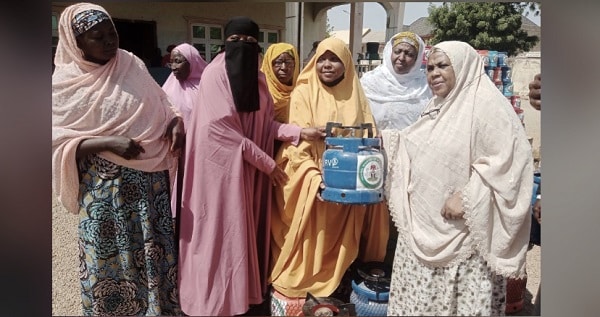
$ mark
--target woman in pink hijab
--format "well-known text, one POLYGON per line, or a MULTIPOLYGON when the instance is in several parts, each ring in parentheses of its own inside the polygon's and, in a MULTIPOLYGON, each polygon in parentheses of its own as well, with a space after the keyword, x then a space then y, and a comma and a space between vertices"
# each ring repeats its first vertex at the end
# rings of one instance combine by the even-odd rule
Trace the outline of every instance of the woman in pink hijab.
POLYGON ((171 52, 171 57, 168 66, 172 71, 162 87, 167 94, 174 107, 179 110, 183 118, 185 127, 187 128, 191 111, 196 105, 198 101, 198 90, 201 77, 207 63, 201 56, 197 49, 193 46, 187 43, 183 43, 175 47, 171 52))
POLYGON ((78 266, 81 287, 83 315, 180 315, 177 294, 177 251, 172 222, 169 197, 170 177, 176 169, 177 159, 176 155, 184 135, 182 119, 172 107, 165 94, 150 75, 142 61, 131 53, 119 48, 119 38, 111 18, 102 7, 89 3, 77 3, 66 8, 61 15, 59 25, 59 38, 55 60, 56 67, 52 77, 52 146, 53 190, 66 210, 79 216, 79 263, 73 263, 75 270, 78 266))
MULTIPOLYGON (((168 66, 172 71, 162 87, 168 96, 173 105, 181 113, 186 129, 189 125, 189 119, 192 109, 199 106, 198 102, 199 85, 202 74, 207 64, 195 47, 187 43, 183 43, 172 49, 168 66)), ((179 217, 176 216, 180 213, 181 197, 181 185, 183 173, 184 157, 182 154, 178 166, 178 170, 175 177, 176 181, 171 196, 171 210, 177 222, 176 233, 178 236, 179 224, 179 217)))
POLYGON ((199 86, 199 99, 203 106, 193 108, 186 137, 185 169, 181 210, 180 260, 180 301, 185 314, 197 316, 232 316, 246 313, 252 304, 261 304, 267 293, 267 272, 269 259, 271 196, 273 186, 283 184, 287 177, 272 158, 275 138, 297 144, 301 138, 318 138, 325 134, 314 128, 304 128, 275 121, 273 99, 269 93, 264 74, 259 69, 258 24, 246 17, 231 18, 225 27, 225 50, 217 55, 206 68, 199 86))

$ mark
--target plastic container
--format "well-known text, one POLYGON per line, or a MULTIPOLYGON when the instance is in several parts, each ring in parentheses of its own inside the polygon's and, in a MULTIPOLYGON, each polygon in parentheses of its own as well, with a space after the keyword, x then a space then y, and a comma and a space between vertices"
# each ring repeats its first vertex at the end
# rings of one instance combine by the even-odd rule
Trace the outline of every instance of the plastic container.
POLYGON ((496 81, 494 81, 494 83, 501 93, 502 91, 503 93, 503 85, 502 81, 498 80, 496 81))
POLYGON ((491 80, 493 80, 493 77, 494 69, 488 66, 487 66, 484 68, 487 75, 490 79, 491 80))
POLYGON ((494 67, 493 70, 493 75, 492 79, 494 82, 499 81, 503 81, 502 78, 502 71, 501 67, 494 67))
POLYGON ((507 52, 498 52, 497 59, 497 65, 500 67, 508 66, 508 57, 507 52))
POLYGON ((509 82, 503 82, 503 86, 502 91, 503 95, 509 97, 513 95, 513 85, 512 81, 507 81, 509 82))
POLYGON ((505 82, 511 81, 512 73, 512 68, 508 66, 504 66, 502 67, 501 68, 501 79, 504 83, 505 82))
POLYGON ((491 67, 498 67, 498 52, 496 51, 490 50, 488 51, 489 65, 491 67))
POLYGON ((489 63, 488 50, 477 50, 477 51, 481 57, 484 65, 484 67, 489 67, 489 63))

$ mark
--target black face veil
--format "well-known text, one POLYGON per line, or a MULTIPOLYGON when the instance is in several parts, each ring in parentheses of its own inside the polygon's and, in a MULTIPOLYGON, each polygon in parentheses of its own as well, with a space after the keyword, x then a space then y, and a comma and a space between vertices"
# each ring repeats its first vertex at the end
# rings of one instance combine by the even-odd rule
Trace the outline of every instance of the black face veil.
MULTIPOLYGON (((226 69, 235 105, 238 112, 252 112, 260 109, 259 99, 258 76, 258 56, 260 48, 256 42, 236 41, 225 41, 225 55, 226 69)), ((225 38, 234 34, 252 36, 258 40, 259 26, 253 21, 246 17, 234 17, 225 25, 225 38)))

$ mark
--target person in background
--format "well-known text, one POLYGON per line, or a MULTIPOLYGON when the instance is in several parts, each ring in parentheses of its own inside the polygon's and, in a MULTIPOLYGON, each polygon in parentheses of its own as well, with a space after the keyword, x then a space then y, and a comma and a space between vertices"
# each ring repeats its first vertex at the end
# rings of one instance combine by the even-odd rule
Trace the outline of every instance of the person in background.
POLYGON ((163 56, 162 57, 161 66, 164 67, 168 67, 167 65, 170 61, 171 56, 171 52, 176 46, 175 44, 171 44, 167 46, 166 51, 167 53, 163 56))
POLYGON ((152 56, 149 63, 148 67, 161 67, 162 59, 162 53, 160 48, 158 47, 156 47, 152 56))
POLYGON ((193 108, 199 106, 198 101, 199 85, 203 71, 208 64, 200 55, 197 49, 193 46, 187 43, 183 43, 172 49, 169 62, 167 65, 172 71, 162 87, 169 97, 175 108, 179 110, 183 118, 185 126, 189 127, 189 119, 193 108))
POLYGON ((53 190, 66 210, 79 216, 79 275, 81 286, 83 315, 179 315, 177 279, 177 254, 170 208, 169 192, 177 165, 177 152, 183 143, 184 130, 183 121, 169 102, 167 96, 151 77, 142 60, 129 52, 119 49, 119 38, 111 17, 102 6, 89 3, 76 3, 65 8, 59 20, 59 38, 55 60, 56 68, 52 77, 52 146, 53 190))
POLYGON ((420 119, 403 130, 390 129, 382 131, 383 145, 388 156, 388 172, 385 189, 392 216, 399 233, 394 261, 387 314, 391 316, 501 316, 505 314, 506 296, 506 278, 521 278, 526 276, 525 263, 531 219, 530 205, 533 182, 533 161, 531 147, 521 123, 509 102, 486 76, 483 63, 476 50, 466 43, 458 41, 445 41, 435 45, 428 58, 426 71, 428 83, 434 96, 424 110, 420 119))
MULTIPOLYGON (((184 127, 188 128, 191 110, 196 107, 200 107, 198 98, 200 80, 207 63, 200 55, 197 49, 193 46, 187 43, 182 43, 171 50, 171 57, 168 66, 172 71, 162 87, 175 108, 179 111, 183 119, 184 127)), ((184 155, 179 155, 178 169, 175 177, 176 181, 171 194, 171 210, 176 220, 176 236, 178 237, 180 227, 178 214, 180 213, 181 197, 181 189, 183 177, 184 155)))
POLYGON ((286 43, 277 43, 269 46, 263 58, 264 61, 262 65, 261 70, 265 75, 270 94, 273 98, 275 114, 275 120, 282 123, 288 123, 290 95, 295 86, 299 71, 299 57, 296 49, 292 44, 286 43))
POLYGON ((259 70, 258 24, 246 17, 233 17, 224 25, 225 49, 215 57, 205 69, 200 82, 198 99, 201 107, 193 107, 186 136, 185 159, 181 212, 180 251, 180 298, 182 309, 187 315, 206 316, 231 316, 246 313, 250 308, 263 303, 267 289, 267 269, 269 257, 271 200, 272 187, 284 185, 287 177, 272 158, 275 138, 296 144, 302 139, 320 138, 324 135, 315 128, 304 128, 274 121, 273 100, 268 91, 264 75, 259 70))
MULTIPOLYGON (((419 36, 412 32, 400 32, 390 38, 383 49, 383 63, 376 68, 364 74, 360 80, 374 117, 378 130, 389 129, 403 129, 416 121, 420 116, 421 112, 432 96, 425 74, 420 68, 425 44, 419 36)), ((386 257, 386 262, 391 264, 395 248, 398 234, 396 228, 390 219, 390 238, 388 244, 388 253, 386 257)))
POLYGON ((534 77, 533 81, 529 83, 529 98, 531 106, 537 110, 541 110, 541 73, 537 73, 534 77))
POLYGON ((320 42, 320 40, 316 41, 315 40, 312 44, 312 46, 311 50, 304 61, 304 64, 308 63, 312 57, 313 57, 320 42))
MULTIPOLYGON (((541 72, 535 75, 533 80, 529 84, 529 91, 528 95, 531 106, 537 110, 541 110, 541 72)), ((536 193, 536 197, 535 201, 532 206, 533 216, 539 225, 541 225, 541 193, 536 193)), ((534 303, 534 315, 540 315, 541 311, 541 284, 540 282, 534 303)), ((541 182, 541 176, 540 178, 540 184, 541 182)))
POLYGON ((420 65, 425 45, 422 39, 413 32, 400 32, 392 37, 385 45, 383 53, 383 61, 381 65, 363 75, 360 80, 379 130, 388 129, 402 129, 415 122, 420 116, 421 112, 432 96, 431 91, 428 86, 426 76, 420 69, 420 65))
MULTIPOLYGON (((282 123, 288 123, 290 95, 295 85, 299 72, 299 59, 297 51, 293 45, 286 43, 277 43, 269 46, 262 60, 261 70, 265 75, 269 90, 274 102, 275 120, 282 123)), ((274 153, 277 153, 283 142, 275 139, 274 153)))
MULTIPOLYGON (((328 297, 336 291, 346 271, 355 260, 368 261, 380 261, 384 259, 388 237, 388 215, 385 203, 370 205, 337 204, 323 201, 319 194, 324 187, 322 175, 322 159, 325 148, 324 140, 303 140, 297 145, 285 142, 276 157, 277 163, 285 172, 289 180, 285 185, 275 187, 275 203, 271 228, 272 234, 272 266, 270 277, 273 288, 272 301, 291 300, 302 300, 309 293, 318 297, 328 297)), ((355 126, 365 123, 375 123, 354 68, 351 53, 344 42, 335 38, 327 38, 319 43, 315 54, 300 74, 291 96, 289 122, 303 127, 324 126, 329 122, 336 122, 346 126, 355 126)), ((285 315, 290 312, 273 310, 272 315, 285 315)), ((283 307, 279 303, 271 307, 283 307)))

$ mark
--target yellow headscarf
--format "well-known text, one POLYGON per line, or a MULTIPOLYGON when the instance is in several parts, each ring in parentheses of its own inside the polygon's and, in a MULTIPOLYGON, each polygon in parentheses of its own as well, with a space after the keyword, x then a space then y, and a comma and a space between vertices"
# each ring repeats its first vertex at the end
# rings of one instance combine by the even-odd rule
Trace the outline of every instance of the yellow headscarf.
MULTIPOLYGON (((385 255, 389 230, 389 216, 384 202, 372 205, 355 205, 321 202, 316 199, 316 194, 322 179, 322 159, 325 148, 324 140, 302 141, 296 146, 285 143, 275 159, 289 177, 289 181, 283 186, 276 187, 271 222, 272 242, 271 246, 272 266, 270 278, 274 289, 287 297, 305 297, 308 292, 316 296, 329 296, 334 292, 351 263, 358 258, 363 261, 382 261, 385 255)), ((348 126, 354 126, 364 123, 375 123, 368 104, 355 72, 351 54, 345 43, 337 38, 327 38, 320 43, 314 55, 299 75, 296 87, 292 93, 290 105, 290 122, 302 127, 323 126, 330 120, 348 126), (315 61, 326 51, 330 51, 338 56, 345 66, 344 78, 335 86, 329 88, 319 80, 315 61)))
POLYGON ((304 68, 298 77, 294 94, 304 95, 295 99, 304 101, 296 104, 292 103, 290 111, 290 122, 302 127, 323 126, 329 121, 337 122, 347 126, 368 123, 375 124, 368 102, 355 70, 351 53, 343 41, 336 38, 330 37, 322 41, 318 46, 314 55, 304 68), (330 51, 339 57, 345 67, 344 79, 331 88, 323 84, 319 79, 316 65, 319 57, 327 51, 330 51), (318 108, 319 115, 308 113, 303 109, 291 109, 303 105, 305 102, 318 108), (298 115, 292 116, 293 111, 298 115))
POLYGON ((270 46, 265 53, 262 65, 261 70, 265 75, 269 90, 274 102, 275 120, 283 123, 287 123, 289 115, 289 109, 290 95, 296 83, 299 73, 300 66, 298 53, 295 47, 288 43, 277 43, 270 46), (295 66, 292 79, 292 85, 290 86, 281 83, 275 74, 272 64, 273 60, 277 59, 282 53, 288 53, 294 58, 295 66))

